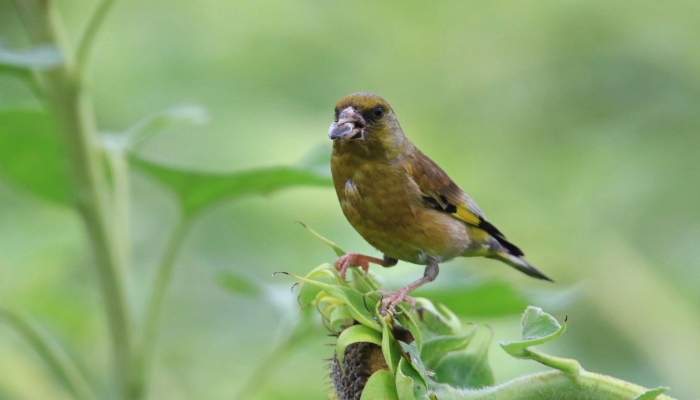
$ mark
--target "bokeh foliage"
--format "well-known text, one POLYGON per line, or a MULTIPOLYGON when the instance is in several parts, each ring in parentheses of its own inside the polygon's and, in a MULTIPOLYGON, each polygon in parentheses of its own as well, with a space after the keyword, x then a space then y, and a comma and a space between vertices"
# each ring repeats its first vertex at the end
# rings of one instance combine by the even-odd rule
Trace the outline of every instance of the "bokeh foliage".
MULTIPOLYGON (((292 165, 324 139, 334 101, 351 91, 368 90, 384 96, 394 107, 407 135, 473 196, 493 221, 527 252, 529 261, 555 278, 557 287, 533 282, 489 261, 459 260, 445 266, 435 285, 421 295, 441 297, 464 320, 493 324, 497 341, 516 335, 510 330, 526 303, 540 305, 560 318, 569 315, 571 330, 554 345, 589 368, 648 386, 670 385, 673 397, 688 398, 700 392, 694 372, 700 369, 700 297, 698 293, 700 241, 700 135, 700 50, 697 5, 691 2, 510 2, 417 4, 360 2, 351 5, 322 2, 175 2, 162 0, 145 3, 117 1, 98 38, 86 83, 95 102, 98 126, 105 132, 121 132, 175 104, 197 102, 210 111, 211 123, 203 127, 175 125, 150 136, 137 150, 141 159, 191 174, 225 173, 292 165)), ((245 382, 256 360, 264 360, 279 319, 268 305, 218 289, 214 278, 224 271, 241 272, 271 284, 270 272, 282 269, 301 274, 329 257, 291 221, 304 220, 353 250, 372 252, 343 219, 331 189, 306 188, 218 203, 198 217, 180 251, 164 316, 164 333, 156 354, 153 398, 228 398, 245 382)), ((19 148, 0 139, 0 298, 4 304, 22 309, 54 333, 70 352, 85 354, 77 363, 90 375, 100 375, 106 355, 104 324, 80 226, 74 213, 53 203, 64 196, 60 161, 43 154, 61 142, 43 141, 29 125, 19 148), (29 151, 48 168, 20 166, 30 158, 22 151, 29 151)), ((129 305, 139 316, 160 254, 178 218, 178 199, 151 175, 134 168, 130 180, 133 287, 129 305)), ((59 398, 64 393, 28 347, 11 331, 0 327, 0 397, 59 398)), ((324 373, 319 362, 328 348, 308 344, 306 350, 287 360, 273 377, 279 384, 263 388, 261 398, 322 398, 324 373)), ((32 88, 19 83, 16 69, 6 68, 0 76, 1 114, 38 112, 32 88)), ((29 49, 10 2, 0 2, 2 49, 29 49)), ((70 38, 79 37, 93 1, 57 1, 70 38)), ((421 275, 420 269, 403 264, 380 273, 394 286, 421 275)), ((536 368, 504 358, 492 360, 502 366, 498 383, 536 368)), ((8 133, 20 116, 0 125, 8 133)), ((31 118, 30 125, 40 125, 43 117, 31 118)))

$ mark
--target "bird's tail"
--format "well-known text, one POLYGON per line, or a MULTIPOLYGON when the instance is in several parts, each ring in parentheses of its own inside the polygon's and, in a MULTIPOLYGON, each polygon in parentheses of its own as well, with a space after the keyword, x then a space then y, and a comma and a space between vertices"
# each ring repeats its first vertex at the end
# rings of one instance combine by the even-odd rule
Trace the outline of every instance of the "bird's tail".
POLYGON ((518 256, 513 255, 506 252, 498 252, 494 254, 487 257, 491 258, 496 259, 505 263, 513 267, 529 276, 539 279, 546 280, 551 282, 555 282, 554 281, 538 270, 522 258, 518 256))

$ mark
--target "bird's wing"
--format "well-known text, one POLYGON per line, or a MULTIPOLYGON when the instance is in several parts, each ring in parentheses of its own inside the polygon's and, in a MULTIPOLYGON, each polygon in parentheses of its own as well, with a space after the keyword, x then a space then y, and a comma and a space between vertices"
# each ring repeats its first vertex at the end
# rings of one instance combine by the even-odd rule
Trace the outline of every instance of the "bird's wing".
POLYGON ((450 178, 437 164, 416 149, 415 153, 406 158, 405 166, 408 174, 420 189, 422 198, 426 206, 449 214, 453 217, 488 233, 509 250, 511 254, 518 256, 525 255, 519 248, 506 240, 505 235, 492 224, 486 220, 485 216, 475 202, 457 185, 450 178))
POLYGON ((472 199, 458 186, 452 180, 441 168, 426 156, 416 150, 412 156, 407 158, 405 165, 408 174, 419 188, 424 201, 432 208, 449 213, 454 217, 471 225, 478 227, 485 218, 483 213, 472 199))

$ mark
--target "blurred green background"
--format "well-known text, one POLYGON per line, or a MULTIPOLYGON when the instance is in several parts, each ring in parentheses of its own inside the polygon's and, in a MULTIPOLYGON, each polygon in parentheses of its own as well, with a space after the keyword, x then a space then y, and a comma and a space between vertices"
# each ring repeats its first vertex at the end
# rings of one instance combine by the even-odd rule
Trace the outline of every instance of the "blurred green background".
MULTIPOLYGON (((515 289, 525 300, 569 321, 569 329, 550 352, 579 360, 583 367, 650 387, 671 386, 669 394, 680 399, 700 398, 700 209, 700 6, 697 2, 549 1, 438 2, 213 1, 118 1, 98 37, 87 80, 101 131, 117 131, 174 104, 199 103, 211 112, 211 124, 200 128, 173 128, 155 136, 140 150, 143 158, 191 170, 226 172, 264 166, 292 164, 318 145, 329 145, 326 133, 337 99, 354 91, 373 91, 390 101, 408 137, 440 165, 478 202, 490 219, 527 253, 529 261, 557 281, 554 285, 533 280, 490 260, 458 259, 445 265, 435 287, 456 292, 451 301, 464 320, 489 324, 496 331, 490 358, 499 383, 540 368, 532 363, 510 359, 496 343, 519 336, 519 310, 486 306, 489 297, 459 296, 459 286, 494 285, 515 289)), ((292 222, 302 220, 347 250, 374 253, 345 220, 331 188, 301 188, 219 204, 200 217, 187 238, 169 291, 151 391, 151 399, 231 399, 274 342, 279 317, 267 303, 228 293, 215 282, 218 273, 234 271, 267 283, 291 286, 291 280, 270 273, 281 270, 302 274, 321 263, 333 261, 333 254, 292 222)), ((4 180, 0 172, 0 302, 22 309, 56 334, 63 345, 81 355, 81 367, 94 376, 108 369, 107 331, 80 221, 73 211, 35 198, 4 180)), ((165 187, 138 173, 132 179, 133 286, 129 296, 138 314, 166 236, 176 221, 176 201, 165 187)), ((323 399, 329 385, 322 359, 333 354, 321 329, 315 338, 270 370, 270 380, 257 395, 262 399, 323 399)), ((0 325, 0 399, 67 399, 30 347, 12 330, 0 325)), ((28 45, 10 1, 0 0, 0 36, 9 47, 28 45)), ((94 1, 57 0, 71 38, 79 35, 94 1)), ((17 80, 0 74, 0 108, 37 104, 29 91, 17 80)), ((390 270, 374 270, 396 286, 421 276, 422 267, 402 263, 390 270)))

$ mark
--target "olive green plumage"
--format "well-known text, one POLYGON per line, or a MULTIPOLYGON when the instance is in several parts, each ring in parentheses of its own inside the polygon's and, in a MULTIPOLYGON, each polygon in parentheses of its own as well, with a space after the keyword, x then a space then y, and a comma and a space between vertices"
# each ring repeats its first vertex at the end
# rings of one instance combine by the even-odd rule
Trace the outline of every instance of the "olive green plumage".
POLYGON ((488 221, 476 204, 449 177, 441 168, 414 146, 404 134, 393 110, 387 102, 378 96, 368 93, 354 93, 339 100, 335 109, 335 120, 328 133, 334 142, 331 163, 334 186, 344 214, 350 223, 367 242, 390 258, 423 265, 446 261, 458 256, 482 256, 500 260, 533 277, 549 280, 546 276, 526 262, 520 249, 506 240, 503 234, 488 221))

